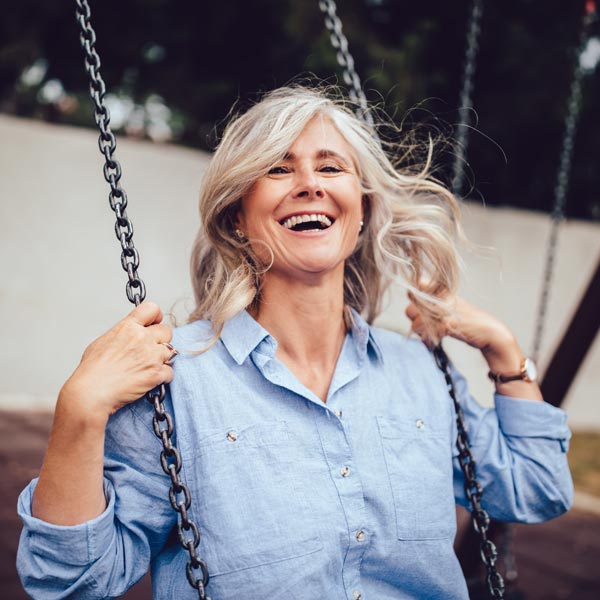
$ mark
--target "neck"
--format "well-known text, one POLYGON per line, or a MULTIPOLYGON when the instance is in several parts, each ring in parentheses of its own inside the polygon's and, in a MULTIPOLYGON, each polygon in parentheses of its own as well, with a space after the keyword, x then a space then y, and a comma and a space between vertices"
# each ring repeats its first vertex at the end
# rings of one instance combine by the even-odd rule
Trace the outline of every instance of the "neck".
POLYGON ((343 272, 333 274, 311 281, 278 277, 277 273, 270 272, 265 279, 261 294, 260 304, 254 316, 262 326, 269 331, 278 342, 277 356, 304 384, 315 392, 322 400, 326 399, 327 393, 344 340, 346 331, 344 316, 343 289, 343 272))

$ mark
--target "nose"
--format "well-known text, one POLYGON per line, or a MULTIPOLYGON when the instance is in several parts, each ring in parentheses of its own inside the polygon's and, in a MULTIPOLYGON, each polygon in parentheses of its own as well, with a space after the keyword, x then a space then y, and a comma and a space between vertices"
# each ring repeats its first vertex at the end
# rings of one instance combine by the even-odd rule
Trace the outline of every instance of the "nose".
POLYGON ((312 168, 297 170, 297 178, 296 187, 293 193, 294 198, 310 199, 323 198, 325 194, 322 184, 319 178, 312 168))

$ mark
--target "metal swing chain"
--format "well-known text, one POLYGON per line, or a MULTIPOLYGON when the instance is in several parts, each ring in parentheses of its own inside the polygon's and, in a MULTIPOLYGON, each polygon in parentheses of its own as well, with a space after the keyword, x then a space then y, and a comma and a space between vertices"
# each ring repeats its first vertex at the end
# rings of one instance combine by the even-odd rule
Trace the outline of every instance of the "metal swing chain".
POLYGON ((474 77, 476 68, 476 58, 478 53, 483 9, 483 0, 473 0, 467 31, 467 46, 465 56, 461 90, 459 102, 459 122, 455 141, 456 147, 453 169, 453 177, 451 187, 454 195, 459 196, 462 192, 464 180, 464 167, 466 159, 469 137, 469 126, 473 104, 474 77))
MULTIPOLYGON (((144 283, 138 274, 139 256, 133 242, 133 226, 126 212, 127 196, 120 183, 122 173, 120 164, 114 156, 117 141, 110 127, 110 114, 104 102, 106 87, 100 72, 100 58, 95 48, 96 34, 90 23, 91 11, 87 0, 76 0, 76 17, 80 27, 80 42, 85 54, 85 67, 90 80, 90 94, 95 106, 94 117, 100 133, 99 148, 105 159, 103 174, 110 186, 109 203, 116 216, 115 233, 121 245, 121 264, 128 276, 126 291, 128 300, 137 306, 145 299, 146 292, 144 283)), ((161 385, 146 394, 145 399, 154 406, 153 427, 154 433, 162 443, 160 462, 162 469, 171 480, 169 495, 170 503, 178 515, 177 531, 180 544, 189 554, 186 570, 187 581, 198 593, 199 600, 210 600, 205 591, 209 581, 209 574, 205 561, 198 557, 197 551, 200 541, 200 534, 197 526, 190 516, 191 496, 188 486, 182 481, 179 474, 182 466, 181 454, 171 440, 174 430, 173 420, 163 402, 166 393, 165 384, 161 385)))
POLYGON ((319 0, 319 7, 325 16, 324 21, 326 27, 330 33, 330 41, 332 46, 336 52, 336 56, 338 63, 343 69, 343 78, 345 83, 348 87, 350 100, 357 105, 357 116, 362 120, 372 127, 374 123, 372 116, 368 109, 368 105, 366 97, 361 84, 360 78, 356 71, 354 60, 349 51, 349 43, 342 29, 342 23, 340 19, 337 15, 337 8, 334 0, 319 0))
POLYGON ((472 453, 462 410, 456 394, 454 383, 449 369, 449 360, 441 345, 434 348, 434 355, 436 363, 445 376, 448 392, 453 402, 456 414, 458 459, 464 475, 464 490, 471 507, 471 518, 473 527, 480 536, 480 556, 487 570, 486 579, 491 597, 497 599, 504 598, 504 581, 496 566, 498 554, 495 544, 488 537, 488 531, 490 520, 488 513, 481 505, 482 487, 476 478, 476 465, 472 453))
MULTIPOLYGON (((589 38, 590 26, 597 16, 595 12, 595 3, 587 1, 576 55, 578 60, 571 84, 561 152, 558 171, 554 189, 554 205, 551 214, 551 226, 547 243, 542 285, 534 331, 531 357, 538 363, 544 331, 558 245, 558 236, 560 225, 564 219, 565 215, 564 211, 578 117, 581 109, 582 85, 584 70, 579 60, 589 38)), ((506 577, 509 582, 517 581, 518 573, 515 556, 512 550, 512 545, 514 533, 512 524, 504 523, 504 533, 503 556, 506 577)))
MULTIPOLYGON (((464 61, 461 89, 459 99, 459 119, 455 139, 455 149, 451 187, 454 195, 458 197, 463 193, 470 127, 473 110, 473 102, 474 80, 476 69, 476 60, 478 55, 484 4, 483 0, 472 0, 467 29, 467 40, 464 61)), ((503 523, 504 542, 502 546, 502 556, 506 569, 506 574, 512 580, 516 580, 516 562, 512 548, 512 523, 503 523)), ((488 584, 493 597, 503 597, 495 596, 490 585, 489 568, 488 569, 488 584)), ((503 579, 496 571, 493 576, 493 580, 503 579)), ((449 376, 444 369, 444 375, 449 376)), ((505 584, 502 580, 502 590, 505 584)))
POLYGON ((554 204, 551 216, 551 227, 547 245, 542 288, 534 332, 534 337, 532 355, 533 360, 538 362, 544 330, 558 244, 558 234, 560 225, 565 217, 566 196, 568 187, 578 118, 580 113, 582 96, 582 84, 585 70, 580 61, 581 56, 586 46, 589 37, 591 24, 597 19, 597 15, 595 3, 587 1, 579 42, 576 53, 577 63, 571 84, 569 99, 558 172, 554 190, 554 204))
MULTIPOLYGON (((471 506, 471 517, 474 529, 481 537, 480 554, 487 571, 486 578, 491 596, 496 599, 504 598, 504 580, 496 568, 497 554, 496 546, 487 536, 490 520, 489 516, 480 503, 483 490, 476 478, 475 462, 471 452, 470 445, 461 407, 456 395, 454 383, 449 368, 449 360, 440 344, 434 350, 434 355, 437 365, 444 374, 449 394, 454 404, 458 434, 456 443, 459 451, 459 462, 464 475, 464 489, 471 506)), ((354 61, 348 50, 348 42, 342 32, 342 24, 336 13, 336 6, 334 0, 319 0, 319 6, 322 12, 326 13, 325 23, 331 34, 331 42, 334 48, 338 50, 338 61, 344 69, 344 80, 350 87, 350 98, 355 101, 360 98, 360 108, 357 112, 358 117, 372 126, 374 125, 372 117, 368 110, 366 98, 360 84, 360 80, 354 69, 354 61)), ((464 72, 470 74, 471 85, 467 88, 469 100, 472 88, 472 79, 482 7, 481 0, 476 0, 471 22, 469 47, 473 48, 470 54, 472 60, 466 60, 470 67, 464 72)))

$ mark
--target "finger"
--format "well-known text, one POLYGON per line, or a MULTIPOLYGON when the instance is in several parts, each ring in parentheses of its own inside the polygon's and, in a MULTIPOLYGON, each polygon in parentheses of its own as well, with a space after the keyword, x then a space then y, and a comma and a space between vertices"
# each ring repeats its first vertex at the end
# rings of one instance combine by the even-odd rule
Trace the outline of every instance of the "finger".
POLYGON ((432 331, 433 323, 426 323, 420 314, 412 321, 411 328, 412 332, 419 336, 426 346, 431 349, 435 346, 434 336, 443 337, 444 333, 442 323, 438 324, 438 330, 432 331))
POLYGON ((415 304, 414 303, 410 303, 407 307, 405 311, 406 314, 409 319, 413 320, 419 315, 419 311, 415 304))
POLYGON ((170 383, 173 379, 174 375, 174 371, 172 367, 169 365, 164 365, 164 366, 161 372, 162 376, 162 383, 170 383))
POLYGON ((416 285, 416 287, 420 292, 424 292, 427 293, 430 287, 432 282, 431 278, 427 277, 421 277, 418 281, 416 285))
POLYGON ((134 320, 134 321, 143 326, 147 326, 160 323, 162 321, 163 315, 161 310, 157 303, 149 301, 145 301, 131 311, 128 316, 134 320))
POLYGON ((169 326, 161 324, 153 324, 155 325, 148 326, 146 330, 149 335, 151 340, 155 341, 157 343, 167 343, 171 341, 173 336, 172 330, 169 326))
POLYGON ((174 376, 174 371, 170 365, 162 364, 153 370, 152 375, 146 380, 144 388, 147 388, 147 391, 154 389, 162 384, 166 384, 171 382, 174 376))
POLYGON ((461 337, 462 333, 459 319, 453 316, 447 316, 444 321, 446 334, 452 337, 461 337))
POLYGON ((424 324, 421 315, 417 315, 412 321, 411 326, 411 330, 415 333, 421 336, 424 334, 424 324))
POLYGON ((167 342, 160 342, 161 352, 161 362, 164 364, 170 365, 175 358, 179 353, 179 352, 174 346, 167 342))

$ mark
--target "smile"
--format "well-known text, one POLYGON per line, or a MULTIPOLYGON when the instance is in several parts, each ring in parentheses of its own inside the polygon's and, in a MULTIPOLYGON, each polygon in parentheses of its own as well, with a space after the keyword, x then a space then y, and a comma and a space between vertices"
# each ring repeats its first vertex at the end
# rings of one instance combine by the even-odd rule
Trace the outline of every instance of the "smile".
POLYGON ((320 231, 329 228, 335 220, 324 214, 317 213, 315 214, 309 214, 297 215, 289 217, 279 222, 283 227, 295 231, 320 231))

